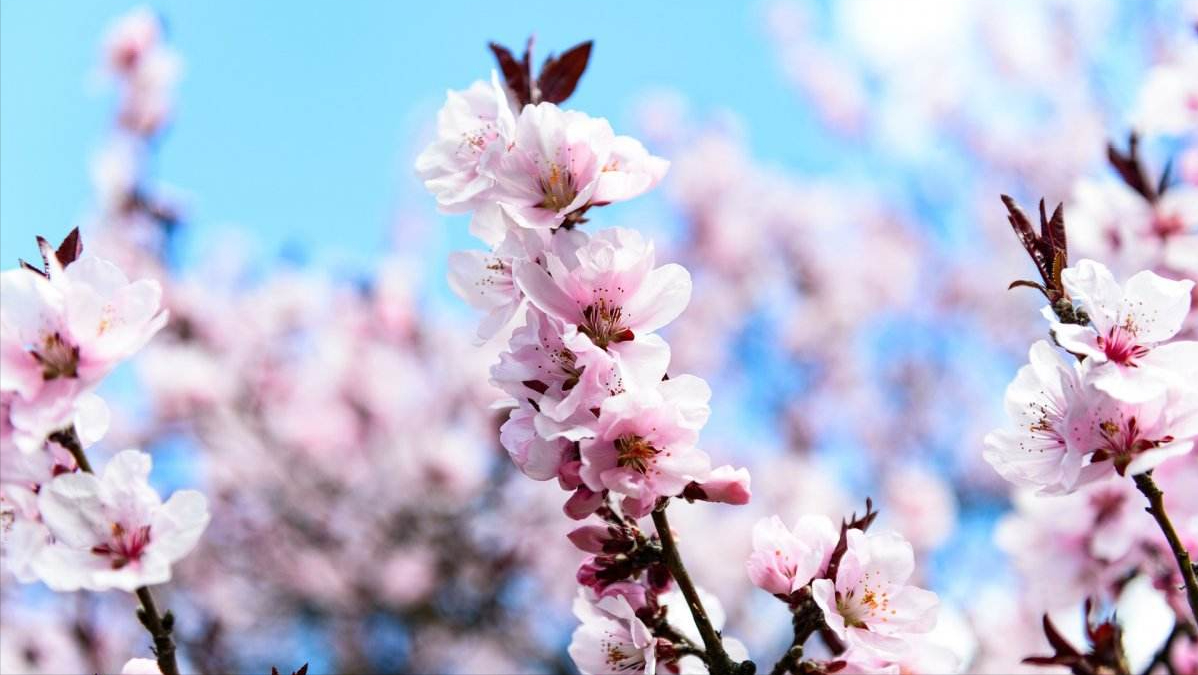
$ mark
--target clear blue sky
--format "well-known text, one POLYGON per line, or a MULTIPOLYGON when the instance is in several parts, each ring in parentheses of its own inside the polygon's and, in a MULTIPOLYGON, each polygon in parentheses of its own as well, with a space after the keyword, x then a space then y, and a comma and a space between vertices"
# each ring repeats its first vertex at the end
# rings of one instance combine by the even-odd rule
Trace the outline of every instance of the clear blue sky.
MULTIPOLYGON (((177 117, 161 148, 155 174, 190 195, 190 224, 196 236, 218 225, 243 227, 272 249, 291 241, 311 250, 345 250, 350 257, 369 256, 384 237, 389 222, 400 207, 425 210, 430 200, 412 190, 410 163, 415 133, 432 118, 446 88, 459 88, 488 73, 493 61, 484 46, 491 39, 517 46, 531 30, 537 34, 542 55, 591 37, 597 40, 592 65, 572 104, 621 124, 637 95, 656 87, 678 88, 701 110, 726 107, 738 110, 757 139, 771 139, 759 153, 778 159, 812 157, 792 122, 802 109, 786 91, 762 33, 759 6, 723 2, 697 3, 611 2, 564 5, 540 0, 514 3, 348 3, 284 6, 268 3, 150 2, 168 21, 171 41, 186 59, 177 117)), ((6 267, 35 253, 30 235, 63 233, 86 213, 91 195, 86 160, 104 137, 113 99, 96 77, 98 46, 108 20, 137 5, 129 2, 3 2, 0 11, 0 261, 6 267)))

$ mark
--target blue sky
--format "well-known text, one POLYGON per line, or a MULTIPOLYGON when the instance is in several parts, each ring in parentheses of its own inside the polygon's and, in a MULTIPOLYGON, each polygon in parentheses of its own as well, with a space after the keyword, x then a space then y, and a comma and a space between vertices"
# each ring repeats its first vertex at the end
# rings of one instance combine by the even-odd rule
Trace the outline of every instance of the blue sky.
MULTIPOLYGON (((542 56, 591 37, 597 41, 591 67, 572 102, 575 106, 627 126, 629 106, 646 90, 667 87, 682 90, 698 109, 735 108, 756 137, 770 139, 759 154, 778 159, 812 157, 793 130, 801 107, 785 91, 761 29, 761 11, 732 3, 646 3, 595 3, 564 8, 559 2, 423 3, 417 12, 407 3, 339 3, 336 9, 289 5, 285 13, 266 3, 150 2, 167 20, 171 40, 186 60, 176 121, 165 138, 153 173, 188 195, 191 234, 200 238, 208 228, 240 227, 265 244, 267 252, 288 244, 354 259, 371 258, 398 210, 427 211, 429 199, 412 188, 410 162, 419 129, 430 123, 446 89, 462 87, 488 73, 493 61, 484 46, 490 39, 517 46, 531 30, 538 36, 542 56)), ((97 52, 108 20, 137 5, 125 2, 61 3, 13 2, 0 8, 0 259, 5 267, 35 254, 31 235, 63 233, 87 213, 90 198, 87 159, 103 140, 113 101, 97 72, 97 52)))

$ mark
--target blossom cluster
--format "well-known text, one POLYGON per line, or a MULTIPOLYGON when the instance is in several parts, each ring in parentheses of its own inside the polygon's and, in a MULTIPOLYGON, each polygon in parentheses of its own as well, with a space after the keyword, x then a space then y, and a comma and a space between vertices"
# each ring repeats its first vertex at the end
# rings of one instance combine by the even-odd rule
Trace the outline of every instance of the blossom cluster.
POLYGON ((130 592, 171 580, 171 566, 194 549, 209 520, 205 497, 195 490, 180 490, 164 501, 149 483, 151 457, 132 449, 118 453, 95 475, 84 451, 106 434, 109 421, 108 406, 94 391, 113 369, 137 352, 167 323, 167 313, 161 307, 161 287, 153 280, 129 281, 117 266, 96 257, 81 257, 82 243, 77 229, 57 249, 39 237, 43 267, 22 263, 21 267, 0 273, 0 290, 6 299, 0 312, 0 401, 3 407, 0 422, 0 497, 6 566, 21 582, 40 581, 56 591, 119 589, 130 592))
POLYGON ((1116 473, 1133 475, 1150 471, 1169 458, 1191 451, 1198 434, 1198 342, 1174 339, 1189 313, 1194 281, 1170 281, 1150 271, 1139 272, 1121 285, 1101 263, 1085 259, 1061 272, 1063 287, 1085 323, 1063 323, 1050 308, 1044 308, 1058 349, 1044 339, 1031 346, 1029 364, 1023 367, 1006 392, 1007 409, 1014 426, 988 436, 986 458, 1007 480, 1036 488, 1044 494, 1063 494, 1116 473))
MULTIPOLYGON (((505 74, 450 94, 438 118, 437 138, 417 159, 416 168, 445 212, 472 212, 471 231, 491 247, 489 252, 459 252, 450 257, 450 285, 465 301, 488 312, 477 333, 480 340, 506 336, 508 345, 491 371, 491 382, 508 396, 496 405, 509 411, 499 439, 522 473, 538 481, 554 480, 570 494, 563 509, 571 519, 591 519, 568 535, 588 556, 576 575, 582 587, 574 612, 583 623, 576 631, 569 652, 583 673, 707 669, 724 672, 748 656, 740 642, 707 636, 703 628, 721 629, 719 602, 683 582, 664 509, 671 498, 741 504, 750 501, 749 471, 728 465, 714 468, 698 437, 710 414, 711 387, 699 377, 669 373, 670 346, 656 333, 683 313, 693 292, 690 274, 679 264, 658 265, 654 244, 636 231, 617 227, 589 234, 580 229, 590 209, 639 195, 660 182, 669 164, 631 137, 615 135, 606 121, 541 100, 521 89, 530 77, 527 54, 520 79, 509 72, 506 50, 494 47, 505 74), (658 532, 647 536, 637 521, 651 514, 658 532)), ((812 531, 773 542, 766 523, 758 525, 748 571, 756 584, 789 600, 804 593, 813 626, 827 625, 829 645, 841 657, 837 667, 894 668, 910 653, 907 636, 929 631, 936 624, 936 595, 908 584, 915 563, 911 545, 896 534, 865 535, 866 523, 844 528, 839 538, 830 520, 813 517, 812 531)), ((557 61, 550 57, 539 78, 552 80, 557 61)), ((795 646, 800 649, 814 629, 798 634, 795 646)))

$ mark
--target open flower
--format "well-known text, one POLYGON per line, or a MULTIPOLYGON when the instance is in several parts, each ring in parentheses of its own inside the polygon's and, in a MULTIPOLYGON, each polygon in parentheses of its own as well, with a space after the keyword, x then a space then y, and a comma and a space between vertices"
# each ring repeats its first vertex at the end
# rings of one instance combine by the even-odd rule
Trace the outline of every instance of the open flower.
POLYGON ((415 166, 427 189, 435 196, 441 211, 460 213, 475 209, 487 202, 494 179, 479 172, 480 165, 487 153, 502 153, 513 132, 515 120, 506 92, 493 72, 491 82, 477 81, 464 91, 448 91, 446 102, 438 114, 437 137, 418 157, 415 166))
POLYGON ((582 623, 574 631, 568 651, 579 671, 585 675, 604 675, 610 673, 640 673, 651 675, 656 672, 656 640, 647 626, 638 617, 624 595, 607 595, 592 603, 582 589, 580 593, 574 604, 574 613, 582 623))
POLYGON ((813 599, 822 611, 829 629, 850 648, 884 658, 902 655, 907 648, 906 635, 929 632, 936 624, 938 597, 932 592, 907 584, 914 569, 914 553, 910 544, 895 533, 869 533, 850 528, 846 533, 847 548, 837 567, 835 579, 816 579, 812 585, 813 599))
POLYGON ((107 464, 99 477, 88 473, 68 473, 56 477, 40 491, 38 505, 42 518, 55 540, 39 561, 39 576, 50 588, 63 591, 79 589, 101 590, 115 588, 131 592, 139 587, 163 583, 171 579, 171 565, 187 555, 195 546, 209 519, 206 498, 195 490, 177 491, 165 504, 147 481, 152 464, 149 455, 131 449, 118 454, 107 464))
POLYGON ((753 529, 752 541, 754 550, 746 564, 750 579, 758 587, 775 595, 787 596, 805 586, 825 570, 838 540, 838 532, 831 520, 824 516, 809 515, 801 517, 792 530, 788 528, 777 515, 757 522, 753 529))
POLYGON ((515 276, 518 284, 533 304, 543 311, 567 324, 600 348, 610 348, 662 327, 678 316, 688 304, 691 292, 691 278, 681 265, 669 264, 654 268, 655 258, 653 245, 636 231, 616 228, 597 233, 571 257, 548 256, 545 267, 524 261, 516 265, 515 276))
POLYGON ((703 481, 709 476, 711 468, 708 455, 695 447, 699 431, 709 415, 710 387, 700 378, 685 375, 662 382, 654 389, 629 391, 605 400, 601 408, 594 439, 583 441, 581 448, 582 465, 581 476, 587 487, 596 492, 606 489, 624 496, 623 506, 627 515, 642 516, 651 511, 658 497, 678 496, 691 481, 703 481))
POLYGON ((566 111, 548 102, 524 107, 516 121, 513 140, 506 152, 490 154, 483 159, 483 173, 495 180, 490 195, 520 226, 534 228, 555 228, 563 224, 568 216, 589 206, 625 200, 646 192, 662 178, 668 166, 666 161, 652 156, 634 139, 616 136, 606 119, 592 117, 577 111, 566 111))
POLYGON ((1081 367, 1077 363, 1068 361, 1046 340, 1034 343, 1029 352, 1029 363, 1021 368, 1006 391, 1005 406, 1013 426, 990 433, 985 440, 984 457, 1000 475, 1013 483, 1035 487, 1046 493, 1058 493, 1072 490, 1081 481, 1085 454, 1069 448, 1065 417, 1071 407, 1080 397, 1083 389, 1081 367))
POLYGON ((1091 260, 1083 260, 1062 272, 1063 284, 1070 297, 1084 309, 1091 321, 1091 326, 1053 323, 1053 331, 1057 340, 1065 349, 1093 360, 1096 365, 1090 379, 1097 388, 1119 399, 1133 403, 1145 401, 1163 394, 1167 386, 1178 380, 1178 373, 1183 364, 1198 362, 1198 342, 1184 341, 1162 344, 1179 332, 1189 311, 1194 281, 1171 281, 1147 270, 1134 275, 1121 287, 1106 267, 1091 260))
POLYGON ((160 309, 161 289, 156 281, 144 280, 131 283, 113 264, 94 258, 83 258, 64 268, 54 263, 47 277, 27 269, 16 269, 0 273, 0 291, 5 299, 0 311, 0 391, 15 394, 10 400, 10 413, 15 432, 19 447, 28 452, 39 447, 46 434, 69 423, 76 411, 75 398, 95 385, 118 364, 135 353, 166 323, 167 313, 160 309))

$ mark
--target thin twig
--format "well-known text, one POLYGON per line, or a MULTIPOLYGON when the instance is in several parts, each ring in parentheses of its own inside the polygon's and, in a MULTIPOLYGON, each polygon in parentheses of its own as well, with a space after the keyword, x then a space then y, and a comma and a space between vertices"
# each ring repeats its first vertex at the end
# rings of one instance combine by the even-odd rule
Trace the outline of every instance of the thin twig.
POLYGON ((662 544, 663 557, 672 576, 679 587, 686 601, 702 639, 711 669, 712 675, 749 675, 755 671, 755 665, 750 661, 739 664, 731 659, 724 648, 720 634, 712 625, 703 606, 696 589, 681 559, 665 513, 666 504, 662 504, 659 508, 653 511, 652 518, 662 544))
POLYGON ((1144 494, 1150 505, 1146 510, 1153 516, 1168 542, 1178 565, 1186 590, 1187 597, 1193 619, 1198 616, 1198 578, 1190 554, 1183 544, 1165 509, 1162 492, 1153 479, 1150 471, 1133 476, 1135 483, 1140 492, 1144 494))

